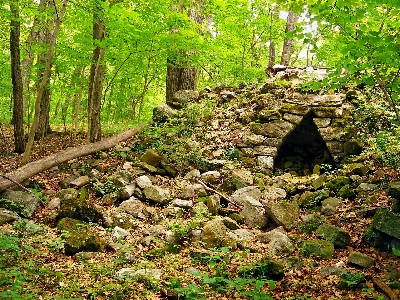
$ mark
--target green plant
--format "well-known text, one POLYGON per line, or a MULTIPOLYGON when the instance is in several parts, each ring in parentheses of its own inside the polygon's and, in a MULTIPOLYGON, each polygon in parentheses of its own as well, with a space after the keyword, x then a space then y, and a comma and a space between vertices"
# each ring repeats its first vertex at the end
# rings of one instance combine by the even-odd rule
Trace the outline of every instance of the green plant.
POLYGON ((234 148, 236 147, 232 147, 227 150, 226 151, 225 156, 229 159, 233 160, 234 159, 238 159, 239 157, 239 153, 238 149, 234 148))
POLYGON ((359 284, 365 280, 365 274, 363 273, 352 273, 346 272, 344 273, 343 273, 339 281, 339 283, 338 287, 342 289, 351 289, 356 288, 359 284))
POLYGON ((5 234, 0 232, 0 260, 4 265, 8 265, 15 261, 16 260, 21 256, 21 242, 20 238, 14 235, 9 234, 5 234))

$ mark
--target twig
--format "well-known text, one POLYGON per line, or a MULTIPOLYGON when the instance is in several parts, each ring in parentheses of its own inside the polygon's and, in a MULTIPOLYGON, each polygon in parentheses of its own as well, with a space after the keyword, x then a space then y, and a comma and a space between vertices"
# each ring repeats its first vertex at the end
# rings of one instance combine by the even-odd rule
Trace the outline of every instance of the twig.
POLYGON ((6 178, 5 179, 10 181, 21 188, 22 189, 27 192, 34 196, 39 198, 42 205, 44 208, 45 204, 42 199, 40 199, 35 193, 28 189, 24 187, 24 186, 10 178, 4 175, 0 174, 0 177, 6 178))
POLYGON ((219 195, 222 198, 234 206, 239 209, 243 208, 240 206, 231 199, 225 195, 212 188, 208 186, 202 181, 201 180, 196 178, 196 181, 202 185, 207 191, 210 191, 214 193, 219 195))
POLYGON ((398 298, 396 294, 381 280, 373 277, 372 280, 373 284, 380 288, 391 300, 398 300, 398 298))

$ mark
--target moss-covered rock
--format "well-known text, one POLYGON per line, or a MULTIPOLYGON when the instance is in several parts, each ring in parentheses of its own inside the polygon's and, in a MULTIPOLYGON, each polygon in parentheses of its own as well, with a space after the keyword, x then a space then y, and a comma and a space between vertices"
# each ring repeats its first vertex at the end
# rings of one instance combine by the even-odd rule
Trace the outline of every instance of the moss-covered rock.
POLYGON ((268 278, 274 280, 281 280, 284 276, 284 267, 282 263, 275 260, 271 258, 265 257, 258 262, 248 266, 243 267, 239 272, 240 277, 245 277, 260 278, 258 277, 268 278))
POLYGON ((339 197, 346 198, 352 200, 356 197, 356 194, 353 188, 350 185, 346 185, 341 188, 340 189, 337 194, 339 197))
POLYGON ((99 252, 103 251, 105 246, 105 242, 97 233, 86 227, 80 227, 70 233, 67 239, 65 240, 64 245, 65 253, 68 255, 73 255, 80 252, 99 252))
POLYGON ((167 246, 160 248, 154 249, 149 251, 145 254, 143 255, 147 258, 156 258, 165 256, 166 253, 179 253, 180 249, 181 251, 181 246, 176 244, 168 244, 167 246))
POLYGON ((269 122, 274 120, 278 120, 282 118, 282 116, 278 110, 261 110, 258 117, 261 123, 269 122))
POLYGON ((80 220, 86 222, 91 222, 96 223, 103 220, 103 216, 91 202, 87 200, 82 200, 78 198, 70 199, 62 201, 61 204, 60 210, 56 218, 56 221, 60 220, 60 219, 69 217, 70 218, 80 220))
POLYGON ((333 243, 329 241, 319 240, 309 240, 304 242, 303 242, 300 247, 301 254, 306 257, 310 256, 314 256, 321 257, 327 259, 331 258, 333 255, 335 250, 334 249, 334 245, 333 243))
POLYGON ((342 187, 346 186, 351 184, 351 181, 349 177, 345 176, 339 176, 326 183, 325 188, 326 188, 336 193, 338 193, 342 187))
POLYGON ((299 202, 299 206, 303 208, 312 208, 320 205, 323 200, 329 197, 329 191, 325 190, 322 190, 314 192, 309 191, 305 191, 301 196, 299 202))
POLYGON ((350 240, 351 240, 350 236, 348 232, 340 228, 331 225, 325 224, 321 224, 323 225, 320 225, 316 232, 317 236, 322 238, 333 243, 336 246, 340 248, 344 248, 350 244, 350 240))
POLYGON ((397 214, 385 209, 379 208, 376 213, 373 219, 372 226, 373 228, 389 235, 398 239, 400 239, 400 214, 397 214))
POLYGON ((362 153, 363 149, 363 145, 361 141, 357 139, 351 139, 353 140, 349 140, 344 143, 344 150, 345 154, 356 155, 358 155, 362 153))
POLYGON ((60 219, 57 224, 57 228, 59 232, 66 231, 73 231, 83 226, 88 225, 88 224, 80 220, 78 220, 67 217, 67 218, 60 219))

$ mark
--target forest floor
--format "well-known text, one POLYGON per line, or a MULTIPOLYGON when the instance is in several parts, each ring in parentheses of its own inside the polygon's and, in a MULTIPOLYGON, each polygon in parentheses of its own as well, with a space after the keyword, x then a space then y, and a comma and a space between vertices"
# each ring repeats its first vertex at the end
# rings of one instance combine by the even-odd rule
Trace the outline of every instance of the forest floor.
MULTIPOLYGON (((131 237, 124 242, 113 244, 112 250, 102 253, 92 253, 87 256, 65 256, 62 245, 62 239, 56 229, 43 224, 43 220, 52 212, 45 207, 41 208, 30 221, 23 220, 0 227, 0 233, 13 233, 20 239, 18 246, 20 251, 11 252, 7 268, 0 271, 0 295, 6 299, 166 299, 160 291, 161 287, 168 286, 177 290, 182 286, 181 299, 388 299, 387 295, 372 282, 375 277, 388 285, 400 275, 400 263, 399 258, 366 245, 361 240, 361 236, 366 227, 372 222, 372 218, 361 218, 354 213, 354 208, 360 205, 353 201, 346 201, 331 221, 349 232, 352 238, 350 246, 344 249, 336 249, 332 259, 319 259, 302 257, 297 246, 291 257, 298 257, 298 267, 286 269, 284 279, 268 284, 257 286, 258 282, 245 282, 241 288, 237 280, 227 285, 215 280, 217 272, 230 274, 232 279, 242 264, 246 264, 259 260, 267 250, 265 244, 256 241, 252 246, 255 251, 236 251, 228 252, 216 250, 208 261, 194 261, 190 257, 194 250, 201 250, 198 245, 184 245, 179 253, 167 253, 162 257, 148 259, 143 256, 150 249, 141 245, 138 241, 149 224, 142 224, 130 231, 131 237), (164 273, 160 281, 123 280, 113 277, 120 268, 133 266, 137 267, 162 269, 164 273), (350 274, 364 274, 366 279, 363 286, 352 289, 338 289, 340 276, 333 274, 323 277, 320 270, 330 266, 343 267, 350 274), (375 259, 375 265, 368 269, 360 269, 347 263, 347 257, 351 251, 358 251, 375 259), (191 275, 186 271, 191 267, 203 274, 208 274, 215 281, 201 286, 203 277, 191 275), (32 234, 27 229, 26 224, 31 224, 32 234), (210 289, 213 284, 222 285, 210 289)), ((32 154, 33 161, 65 149, 86 143, 84 135, 73 133, 57 133, 50 134, 43 143, 35 143, 32 154)), ((12 153, 13 146, 12 128, 3 125, 0 139, 0 175, 17 169, 23 156, 12 153)), ((59 182, 71 174, 44 171, 30 179, 41 185, 41 193, 50 200, 54 195, 45 191, 60 191, 59 182)), ((302 241, 316 238, 314 233, 307 234, 295 226, 287 235, 298 244, 302 241)), ((109 155, 105 163, 120 169, 125 161, 123 157, 109 155)), ((392 201, 382 193, 374 206, 390 207, 392 201)), ((385 175, 390 181, 399 178, 400 174, 389 169, 384 169, 385 175)), ((104 211, 111 209, 91 194, 90 198, 104 211)), ((104 237, 110 236, 110 231, 97 225, 92 226, 104 237)), ((255 233, 260 232, 258 229, 248 229, 255 233)), ((190 219, 181 219, 182 225, 190 219)), ((78 159, 83 163, 88 157, 78 159)), ((400 291, 393 289, 397 296, 400 291)), ((176 295, 167 299, 177 299, 176 295)), ((172 178, 170 185, 174 184, 172 178)))

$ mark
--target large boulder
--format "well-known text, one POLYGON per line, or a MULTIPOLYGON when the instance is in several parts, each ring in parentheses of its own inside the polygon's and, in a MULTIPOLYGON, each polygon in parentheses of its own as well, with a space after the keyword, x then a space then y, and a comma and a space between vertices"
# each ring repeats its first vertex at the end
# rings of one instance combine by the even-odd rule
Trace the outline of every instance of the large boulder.
POLYGON ((317 236, 323 238, 323 239, 331 242, 336 246, 340 248, 344 248, 350 244, 351 237, 350 236, 348 232, 340 228, 327 224, 321 224, 317 230, 316 233, 317 236))
POLYGON ((12 211, 10 211, 6 209, 1 208, 0 211, 0 225, 1 225, 8 222, 12 221, 18 218, 19 217, 18 214, 12 211))
POLYGON ((268 217, 265 212, 265 210, 260 202, 250 197, 247 197, 243 200, 245 200, 243 208, 241 214, 244 218, 245 222, 249 227, 258 228, 262 228, 266 226, 268 222, 268 217))
POLYGON ((23 191, 6 190, 0 194, 0 208, 3 208, 7 210, 12 211, 24 217, 29 218, 33 216, 33 215, 40 206, 41 201, 39 197, 30 193, 23 191))
POLYGON ((268 278, 274 280, 281 280, 284 276, 284 267, 282 263, 278 261, 268 257, 264 257, 259 261, 248 266, 244 267, 239 270, 239 275, 243 277, 251 277, 256 278, 263 277, 268 278))
POLYGON ((212 248, 219 247, 221 244, 228 230, 221 219, 217 218, 206 223, 202 230, 201 237, 201 241, 205 243, 205 248, 212 248))
POLYGON ((361 253, 359 252, 354 251, 350 253, 348 257, 348 261, 353 264, 366 268, 369 268, 373 266, 375 262, 375 260, 369 256, 361 253))
POLYGON ((60 219, 69 217, 70 218, 80 220, 89 223, 89 222, 96 223, 100 221, 103 221, 103 217, 94 204, 87 200, 84 200, 77 198, 74 199, 62 200, 59 212, 56 218, 56 221, 60 220, 60 219))
POLYGON ((237 169, 232 171, 232 181, 236 188, 237 189, 239 189, 244 188, 244 187, 253 185, 253 179, 252 174, 250 171, 241 169, 237 169))
POLYGON ((162 188, 158 186, 147 186, 143 191, 144 194, 146 198, 155 202, 159 204, 164 205, 168 204, 171 200, 171 194, 169 189, 162 188))
POLYGON ((97 233, 86 227, 80 227, 70 233, 64 244, 65 253, 68 255, 73 255, 80 252, 96 252, 103 251, 105 246, 105 242, 97 233))
POLYGON ((334 249, 334 245, 332 242, 323 240, 309 240, 303 242, 300 247, 300 250, 303 256, 314 256, 321 257, 327 259, 331 258, 333 255, 335 250, 334 249))
POLYGON ((169 105, 164 103, 158 106, 153 109, 153 121, 159 123, 163 123, 169 120, 169 119, 173 118, 177 115, 177 111, 169 106, 169 105))
POLYGON ((146 163, 152 166, 157 167, 159 166, 161 161, 161 157, 156 151, 152 149, 148 149, 141 157, 141 161, 146 163))
POLYGON ((268 202, 264 201, 263 204, 266 212, 269 216, 277 225, 282 226, 286 229, 290 229, 295 223, 299 217, 300 210, 298 204, 294 201, 290 201, 268 202))
POLYGON ((232 194, 231 199, 232 200, 236 203, 242 206, 243 206, 246 201, 246 197, 252 198, 258 201, 260 200, 261 196, 261 192, 259 188, 255 186, 250 186, 239 189, 232 194))
POLYGON ((372 226, 373 228, 382 232, 390 236, 395 238, 400 239, 400 214, 397 214, 385 209, 379 208, 376 213, 373 219, 372 226))

